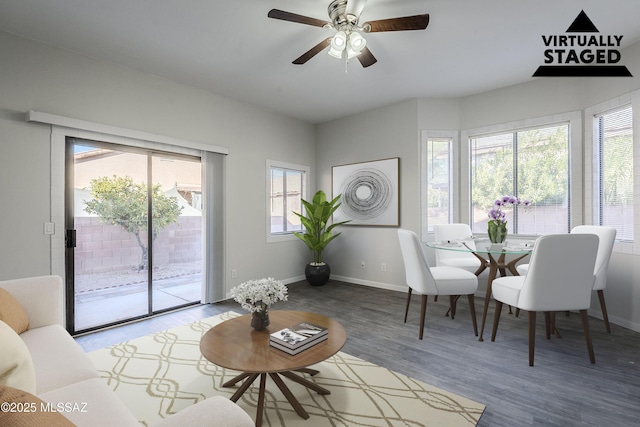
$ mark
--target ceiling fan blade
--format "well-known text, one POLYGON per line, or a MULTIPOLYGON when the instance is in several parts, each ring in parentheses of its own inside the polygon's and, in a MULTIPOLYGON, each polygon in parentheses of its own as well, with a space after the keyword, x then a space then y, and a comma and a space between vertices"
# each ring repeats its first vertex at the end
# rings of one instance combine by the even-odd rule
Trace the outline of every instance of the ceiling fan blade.
POLYGON ((348 14, 355 15, 353 16, 359 17, 361 14, 366 4, 367 0, 347 0, 347 3, 345 13, 348 14))
POLYGON ((293 64, 300 65, 304 64, 320 52, 330 45, 331 37, 329 37, 319 43, 299 57, 292 62, 293 64))
POLYGON ((268 17, 281 20, 315 26, 322 27, 330 23, 329 22, 289 12, 277 9, 273 9, 268 12, 268 17))
POLYGON ((373 55, 369 49, 365 46, 363 50, 361 52, 357 57, 361 64, 364 68, 368 67, 376 63, 378 61, 377 60, 373 55))
POLYGON ((424 14, 418 15, 404 17, 379 20, 366 22, 362 26, 365 32, 381 32, 396 31, 419 30, 424 30, 428 26, 429 20, 429 14, 424 14))

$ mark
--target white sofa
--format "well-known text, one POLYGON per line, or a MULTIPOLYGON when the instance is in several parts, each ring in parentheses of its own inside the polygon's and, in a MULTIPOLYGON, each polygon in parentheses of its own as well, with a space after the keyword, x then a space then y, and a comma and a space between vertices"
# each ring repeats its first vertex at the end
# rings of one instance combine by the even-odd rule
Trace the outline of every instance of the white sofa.
MULTIPOLYGON (((137 420, 118 397, 100 377, 94 365, 81 348, 64 328, 64 290, 61 278, 57 276, 44 276, 0 282, 0 287, 17 300, 28 317, 29 329, 18 335, 26 346, 31 357, 35 377, 35 395, 40 399, 53 405, 82 403, 82 407, 72 411, 60 411, 62 415, 78 426, 141 426, 137 420)), ((253 426, 253 422, 246 412, 226 398, 219 396, 204 400, 165 419, 155 426, 215 426, 228 427, 253 426)), ((7 338, 7 327, 4 323, 5 338, 2 347, 11 342, 11 337, 7 338)), ((2 366, 0 366, 0 386, 3 378, 2 366)), ((4 412, 0 412, 0 425, 3 419, 4 412)), ((6 347, 1 350, 9 355, 6 347)), ((18 339, 13 342, 21 346, 18 339)), ((5 361, 5 375, 7 370, 5 361)))

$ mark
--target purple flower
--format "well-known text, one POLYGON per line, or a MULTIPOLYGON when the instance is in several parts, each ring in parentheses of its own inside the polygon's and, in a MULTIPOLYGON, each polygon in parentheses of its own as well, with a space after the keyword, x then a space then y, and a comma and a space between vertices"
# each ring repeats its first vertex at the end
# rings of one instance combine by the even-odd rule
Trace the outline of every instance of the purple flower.
POLYGON ((523 201, 519 198, 512 196, 503 196, 502 198, 496 199, 492 208, 488 213, 488 217, 493 221, 499 223, 506 223, 506 213, 503 209, 509 204, 513 205, 517 205, 524 204, 525 207, 529 207, 532 203, 528 200, 523 200, 523 201))
POLYGON ((489 212, 488 216, 493 220, 502 221, 506 217, 506 213, 499 208, 494 208, 489 211, 489 212))

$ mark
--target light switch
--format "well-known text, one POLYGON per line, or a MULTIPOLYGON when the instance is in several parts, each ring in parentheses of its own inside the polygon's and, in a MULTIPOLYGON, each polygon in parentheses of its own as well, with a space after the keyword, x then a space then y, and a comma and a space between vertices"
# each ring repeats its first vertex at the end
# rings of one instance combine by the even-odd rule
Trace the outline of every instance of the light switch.
POLYGON ((44 225, 44 234, 47 235, 51 235, 55 234, 55 224, 52 222, 45 222, 44 225))

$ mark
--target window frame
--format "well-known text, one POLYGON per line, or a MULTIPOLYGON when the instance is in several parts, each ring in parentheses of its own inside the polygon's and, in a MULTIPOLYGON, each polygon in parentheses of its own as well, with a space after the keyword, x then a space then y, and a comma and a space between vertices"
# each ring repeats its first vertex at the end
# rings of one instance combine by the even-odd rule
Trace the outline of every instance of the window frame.
MULTIPOLYGON (((631 92, 590 107, 584 110, 586 120, 590 120, 589 124, 585 126, 585 153, 584 160, 585 182, 587 186, 585 201, 585 224, 596 224, 598 220, 597 211, 599 207, 599 186, 598 182, 599 178, 598 163, 593 161, 596 157, 599 146, 597 131, 596 116, 611 111, 622 108, 629 104, 632 108, 634 155, 633 167, 634 171, 634 189, 640 188, 640 149, 637 149, 640 135, 640 89, 631 92)), ((633 241, 622 241, 617 238, 612 252, 628 254, 640 255, 640 198, 634 196, 634 232, 633 241)))
MULTIPOLYGON (((604 117, 610 114, 614 114, 627 109, 631 109, 631 117, 633 114, 633 106, 629 103, 613 109, 597 113, 592 116, 593 120, 594 137, 594 151, 596 154, 595 161, 593 162, 595 179, 594 196, 595 197, 594 224, 603 225, 603 150, 602 131, 601 124, 604 117)), ((632 243, 634 239, 622 239, 617 234, 616 240, 627 243, 632 243)), ((632 133, 633 136, 633 128, 632 133)))
POLYGON ((434 234, 429 221, 428 208, 428 190, 429 186, 428 171, 428 144, 430 139, 449 139, 449 145, 449 222, 458 222, 459 218, 458 175, 456 171, 459 155, 459 131, 446 130, 440 131, 424 130, 421 132, 420 153, 420 170, 421 196, 420 200, 421 204, 421 237, 423 241, 429 240, 429 235, 434 234))
POLYGON ((310 188, 310 168, 309 166, 274 160, 266 159, 266 184, 265 197, 266 203, 265 207, 266 229, 266 239, 267 243, 273 243, 285 241, 298 240, 298 238, 293 234, 293 230, 275 233, 271 233, 271 187, 272 185, 271 174, 272 168, 300 172, 304 174, 302 181, 302 193, 301 198, 307 200, 308 189, 310 188))
MULTIPOLYGON (((461 131, 461 140, 466 142, 460 145, 461 154, 460 159, 460 180, 461 222, 471 223, 472 214, 471 187, 471 148, 470 139, 487 135, 516 132, 568 123, 569 129, 569 201, 571 208, 568 214, 569 230, 575 224, 580 224, 582 220, 583 188, 582 169, 583 163, 582 131, 582 111, 574 111, 546 116, 476 128, 461 131)), ((537 237, 536 235, 526 234, 514 234, 524 239, 537 237)), ((483 235, 487 233, 476 233, 483 235)))

